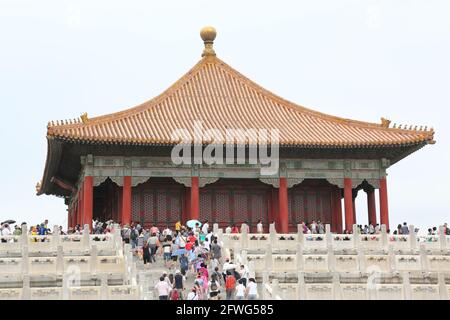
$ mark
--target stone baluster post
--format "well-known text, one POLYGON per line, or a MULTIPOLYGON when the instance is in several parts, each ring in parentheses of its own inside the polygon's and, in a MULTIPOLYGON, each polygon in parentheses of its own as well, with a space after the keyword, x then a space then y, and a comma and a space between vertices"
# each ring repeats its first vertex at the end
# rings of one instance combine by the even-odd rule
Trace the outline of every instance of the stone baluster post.
POLYGON ((22 274, 24 275, 29 273, 29 254, 28 245, 23 245, 22 248, 22 274))
POLYGON ((218 235, 219 227, 218 223, 214 223, 213 226, 213 233, 216 237, 217 233, 218 235))
POLYGON ((108 276, 106 273, 102 273, 100 277, 101 277, 101 287, 100 292, 101 300, 108 300, 109 293, 108 290, 108 276))
POLYGON ((391 273, 395 271, 396 269, 396 261, 395 257, 394 248, 392 244, 391 243, 388 247, 388 255, 389 269, 391 273))
POLYGON ((249 261, 248 263, 249 273, 249 277, 251 278, 255 278, 256 276, 255 264, 254 261, 249 261))
POLYGON ((446 249, 446 231, 444 226, 440 226, 439 229, 439 237, 440 247, 441 251, 445 251, 446 249))
POLYGON ((89 250, 90 246, 90 241, 89 226, 90 225, 86 224, 84 226, 82 238, 82 245, 84 250, 89 250))
POLYGON ((307 300, 306 292, 305 281, 304 273, 300 271, 298 273, 297 290, 298 300, 307 300))
POLYGON ((266 284, 269 284, 269 272, 266 270, 265 269, 262 273, 262 300, 270 300, 268 294, 267 296, 266 284))
POLYGON ((365 254, 364 250, 362 246, 359 246, 357 250, 358 260, 358 268, 359 272, 364 273, 366 272, 365 254))
POLYGON ((52 246, 56 251, 58 246, 61 242, 61 239, 59 227, 58 225, 54 225, 53 230, 53 231, 51 239, 52 243, 52 246))
POLYGON ((303 226, 302 224, 298 224, 297 227, 298 228, 297 237, 298 239, 297 240, 300 244, 304 245, 304 239, 303 226))
POLYGON ((304 269, 303 252, 303 247, 302 243, 298 243, 297 248, 296 256, 297 270, 298 272, 302 272, 304 269))
POLYGON ((342 291, 340 283, 340 277, 339 273, 334 272, 333 275, 332 282, 333 280, 333 296, 334 300, 342 300, 342 291))
POLYGON ((57 252, 56 267, 56 271, 58 275, 63 275, 64 271, 64 262, 63 247, 60 243, 57 247, 57 252))
POLYGON ((327 252, 328 268, 329 272, 335 272, 336 270, 336 260, 333 248, 330 244, 328 247, 327 245, 327 252))
POLYGON ((273 263, 272 250, 272 246, 271 244, 267 244, 266 248, 265 257, 265 261, 266 269, 267 271, 271 271, 273 268, 273 263))
POLYGON ((328 224, 325 225, 326 239, 326 244, 327 248, 332 247, 333 243, 333 240, 330 225, 328 224))
POLYGON ((439 272, 438 275, 438 280, 440 299, 443 300, 448 300, 448 290, 445 281, 445 274, 441 272, 439 272))
POLYGON ((241 236, 240 240, 241 244, 241 248, 244 249, 248 247, 248 235, 247 226, 246 224, 242 224, 241 231, 240 237, 241 236))
POLYGON ((223 245, 224 236, 223 235, 223 229, 219 229, 217 234, 218 242, 219 244, 223 245))
POLYGON ((403 288, 404 296, 403 295, 404 300, 411 300, 412 298, 412 293, 410 281, 409 274, 408 272, 403 272, 402 275, 403 288))
POLYGON ((423 242, 420 246, 420 258, 421 262, 422 272, 427 272, 429 271, 429 267, 427 255, 426 247, 424 243, 423 242))
POLYGON ((241 260, 242 264, 248 266, 248 254, 247 250, 241 250, 241 260))
POLYGON ((415 232, 415 228, 414 225, 409 225, 409 237, 410 247, 413 254, 417 249, 417 236, 415 232))
POLYGON ((387 232, 386 225, 382 224, 384 225, 381 225, 381 235, 382 249, 385 251, 389 250, 388 249, 388 237, 387 232))
POLYGON ((355 224, 353 226, 353 241, 354 249, 357 250, 361 243, 360 235, 360 231, 359 227, 355 224))
POLYGON ((278 295, 279 297, 280 295, 280 291, 279 280, 277 279, 273 279, 272 282, 271 286, 272 288, 272 300, 276 300, 278 295))
POLYGON ((98 250, 97 245, 92 245, 90 252, 90 270, 91 274, 96 274, 96 273, 98 269, 98 250))
POLYGON ((114 236, 113 234, 114 239, 114 243, 115 247, 116 255, 122 255, 123 253, 123 241, 121 235, 121 231, 119 225, 116 225, 114 228, 114 236))
POLYGON ((270 244, 273 246, 271 247, 276 247, 277 243, 277 235, 275 227, 275 224, 271 223, 269 227, 269 231, 270 235, 269 234, 270 244))
POLYGON ((23 279, 22 292, 22 300, 30 300, 31 298, 30 279, 30 278, 29 274, 24 274, 22 278, 23 279))
POLYGON ((21 246, 28 246, 28 231, 27 224, 25 224, 21 226, 21 231, 22 229, 20 240, 21 246))

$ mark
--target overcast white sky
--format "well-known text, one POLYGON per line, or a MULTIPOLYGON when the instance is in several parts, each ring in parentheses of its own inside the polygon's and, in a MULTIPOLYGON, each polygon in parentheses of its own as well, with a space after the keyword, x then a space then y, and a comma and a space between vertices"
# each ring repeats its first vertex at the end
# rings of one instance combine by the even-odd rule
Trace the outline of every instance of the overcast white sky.
MULTIPOLYGON (((449 138, 450 74, 450 2, 445 0, 297 1, 204 1, 48 1, 0 0, 0 70, 1 146, 0 219, 15 219, 35 224, 48 218, 51 224, 67 224, 67 216, 62 199, 47 196, 35 197, 35 185, 42 177, 47 152, 46 125, 49 120, 74 118, 86 111, 92 116, 114 112, 136 105, 159 94, 186 72, 199 60, 203 47, 198 33, 203 25, 213 25, 219 31, 214 46, 219 57, 260 85, 291 101, 330 114, 378 123, 383 116, 397 123, 434 126, 437 144, 422 149, 390 168, 388 182, 391 227, 404 220, 423 228, 449 221, 450 161, 449 138)), ((357 205, 358 222, 367 223, 366 194, 360 192, 357 205)))

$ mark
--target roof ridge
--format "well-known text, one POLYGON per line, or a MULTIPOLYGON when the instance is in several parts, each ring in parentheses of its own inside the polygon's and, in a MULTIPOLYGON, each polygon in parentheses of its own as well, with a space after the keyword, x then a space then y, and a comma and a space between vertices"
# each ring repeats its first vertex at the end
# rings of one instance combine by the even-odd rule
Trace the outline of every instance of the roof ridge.
POLYGON ((433 132, 432 130, 429 131, 413 130, 385 127, 381 124, 345 118, 325 113, 300 105, 281 97, 258 84, 219 58, 215 57, 215 58, 224 68, 230 75, 234 74, 238 76, 238 80, 240 80, 257 91, 273 99, 282 107, 288 108, 296 112, 305 112, 313 116, 330 121, 342 123, 346 125, 356 125, 365 128, 374 128, 389 131, 393 130, 406 133, 433 132))

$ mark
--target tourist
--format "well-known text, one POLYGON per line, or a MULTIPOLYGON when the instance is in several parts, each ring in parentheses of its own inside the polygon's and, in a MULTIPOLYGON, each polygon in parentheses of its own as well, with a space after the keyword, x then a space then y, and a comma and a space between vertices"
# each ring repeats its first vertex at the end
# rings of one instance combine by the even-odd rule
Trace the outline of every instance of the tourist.
POLYGON ((169 295, 171 290, 171 288, 167 281, 165 281, 165 277, 163 276, 159 279, 160 281, 156 284, 155 289, 157 290, 159 298, 159 300, 168 300, 169 295))
POLYGON ((212 300, 218 300, 221 298, 219 297, 220 291, 220 279, 217 274, 218 273, 214 273, 213 275, 212 273, 211 279, 208 283, 209 293, 209 299, 212 300))
POLYGON ((325 234, 325 228, 322 222, 319 219, 317 226, 317 230, 318 234, 325 234))
POLYGON ((130 243, 130 239, 131 231, 130 226, 127 224, 126 224, 121 231, 121 233, 124 243, 128 244, 130 243))
POLYGON ((202 229, 202 233, 206 235, 207 234, 208 234, 209 229, 209 225, 208 220, 206 220, 203 225, 201 231, 202 229))
POLYGON ((212 257, 212 266, 214 269, 221 264, 222 250, 216 238, 211 246, 210 250, 212 257))
POLYGON ((227 234, 231 234, 232 230, 232 228, 229 224, 225 230, 226 235, 227 234))
POLYGON ((231 233, 234 234, 238 234, 239 232, 239 231, 238 227, 234 224, 232 226, 231 233))
POLYGON ((241 233, 242 233, 246 232, 247 234, 250 233, 250 229, 249 226, 246 221, 245 222, 241 224, 241 233))
POLYGON ((180 268, 183 274, 187 274, 186 273, 188 270, 189 266, 189 262, 187 253, 184 253, 180 255, 179 260, 180 264, 180 268))
POLYGON ((261 220, 262 219, 258 220, 258 222, 256 226, 256 230, 258 234, 262 234, 263 232, 263 225, 261 220))
MULTIPOLYGON (((12 233, 10 229, 10 227, 8 223, 6 223, 1 226, 1 236, 4 237, 10 236, 12 233)), ((2 239, 3 244, 4 243, 9 242, 5 239, 2 239)))
POLYGON ((139 232, 136 229, 133 224, 129 230, 129 237, 132 248, 133 249, 135 249, 138 245, 139 232))
POLYGON ((175 224, 175 231, 179 233, 181 230, 181 226, 182 226, 180 221, 177 221, 175 224))
POLYGON ((179 296, 179 300, 183 300, 183 292, 185 288, 184 284, 186 279, 185 278, 181 273, 181 271, 180 270, 176 270, 174 278, 174 289, 178 290, 179 296))
POLYGON ((170 226, 166 226, 166 227, 163 231, 162 233, 163 237, 172 236, 172 230, 168 227, 170 226))
POLYGON ((16 236, 20 236, 22 233, 21 228, 17 225, 15 225, 15 230, 14 228, 13 235, 16 236))
POLYGON ((157 250, 160 245, 160 243, 156 233, 152 233, 147 242, 149 247, 150 253, 150 263, 152 263, 152 261, 156 263, 156 257, 155 257, 157 250))
POLYGON ((250 278, 246 290, 246 295, 249 301, 250 300, 256 300, 258 295, 257 290, 257 286, 256 281, 254 278, 250 278))
POLYGON ((172 238, 169 236, 167 236, 162 244, 162 249, 164 262, 166 267, 170 270, 172 266, 172 238))
POLYGON ((142 249, 143 261, 144 265, 148 264, 146 263, 151 263, 151 254, 149 245, 148 241, 144 241, 144 244, 142 249))
POLYGON ((247 283, 249 275, 249 270, 247 266, 243 265, 240 266, 239 274, 243 284, 245 287, 247 284, 247 283))
POLYGON ((157 227, 153 225, 150 229, 150 233, 152 234, 156 234, 154 235, 159 236, 159 232, 160 233, 158 228, 157 227))
POLYGON ((227 271, 226 274, 225 284, 226 292, 226 300, 232 300, 235 292, 236 286, 236 279, 234 275, 231 271, 227 271))
POLYGON ((195 300, 199 300, 196 287, 194 287, 190 292, 187 297, 187 300, 191 300, 191 301, 195 300))
POLYGON ((375 228, 372 223, 369 224, 368 233, 372 235, 373 234, 375 233, 375 228))
POLYGON ((244 300, 245 296, 246 287, 245 287, 243 279, 240 279, 238 282, 238 284, 235 289, 235 299, 238 300, 244 300))
POLYGON ((313 220, 310 226, 311 233, 313 234, 317 234, 317 225, 315 221, 316 220, 313 220))
POLYGON ((404 235, 408 235, 410 230, 409 229, 407 223, 408 222, 404 222, 402 227, 401 228, 402 234, 404 235))

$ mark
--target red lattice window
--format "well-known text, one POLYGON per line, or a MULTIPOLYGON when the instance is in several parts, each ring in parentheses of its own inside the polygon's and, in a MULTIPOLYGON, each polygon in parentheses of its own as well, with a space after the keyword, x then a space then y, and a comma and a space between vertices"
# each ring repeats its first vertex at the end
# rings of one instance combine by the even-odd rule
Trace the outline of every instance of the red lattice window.
POLYGON ((235 207, 234 216, 234 222, 237 223, 241 223, 247 220, 248 220, 248 214, 249 210, 247 198, 247 194, 243 192, 235 192, 234 195, 234 209, 235 207))
POLYGON ((289 199, 290 215, 289 213, 290 223, 293 224, 297 224, 305 220, 304 209, 305 208, 304 195, 303 193, 296 192, 292 192, 290 195, 289 199))
POLYGON ((264 193, 260 193, 256 194, 252 194, 250 195, 251 201, 251 219, 249 219, 250 226, 256 224, 259 219, 261 219, 263 224, 263 225, 267 225, 269 223, 268 218, 268 207, 267 200, 265 195, 267 195, 264 193))
POLYGON ((217 213, 217 222, 220 223, 230 223, 230 208, 229 197, 229 193, 225 192, 217 192, 216 195, 216 206, 215 210, 217 213))
POLYGON ((212 197, 212 193, 207 191, 205 192, 200 192, 200 220, 203 221, 208 220, 209 222, 213 222, 213 218, 212 197))
POLYGON ((167 214, 169 209, 167 203, 167 197, 165 192, 157 192, 156 197, 156 210, 154 214, 155 224, 161 224, 159 223, 165 224, 168 219, 167 218, 167 214))
POLYGON ((143 208, 145 220, 145 224, 151 224, 155 221, 153 221, 154 201, 154 194, 149 192, 144 192, 144 208, 143 208))
POLYGON ((134 190, 132 192, 132 221, 140 221, 140 214, 141 210, 140 201, 140 194, 138 191, 134 190))

